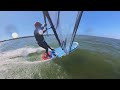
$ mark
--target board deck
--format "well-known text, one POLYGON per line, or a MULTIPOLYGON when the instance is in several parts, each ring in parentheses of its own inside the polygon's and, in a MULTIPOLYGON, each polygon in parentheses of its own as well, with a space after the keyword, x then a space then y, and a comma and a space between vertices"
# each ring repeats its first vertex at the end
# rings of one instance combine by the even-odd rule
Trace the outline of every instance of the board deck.
MULTIPOLYGON (((49 50, 49 54, 52 56, 48 58, 43 58, 45 54, 44 52, 41 56, 42 60, 51 60, 55 58, 59 58, 66 55, 66 54, 62 49, 61 47, 57 47, 59 48, 55 48, 55 52, 52 52, 54 51, 49 50), (52 54, 54 53, 58 56, 57 57, 52 54)), ((71 52, 73 52, 76 48, 77 50, 78 44, 77 42, 73 42, 73 44, 71 48, 71 52)))

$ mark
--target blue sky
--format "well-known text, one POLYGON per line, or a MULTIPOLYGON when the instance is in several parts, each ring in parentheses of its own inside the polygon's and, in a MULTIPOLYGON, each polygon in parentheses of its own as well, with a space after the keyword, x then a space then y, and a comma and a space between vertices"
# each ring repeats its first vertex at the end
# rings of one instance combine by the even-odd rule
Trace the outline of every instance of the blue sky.
POLYGON ((28 36, 33 35, 34 27, 34 22, 39 21, 43 21, 42 14, 40 11, 35 11, 37 12, 33 11, 0 11, 0 40, 8 39, 11 38, 9 34, 10 34, 12 33, 8 33, 7 34, 8 30, 6 32, 6 27, 10 25, 14 25, 16 28, 17 29, 12 31, 18 32, 20 37, 24 36, 28 36))
MULTIPOLYGON (((120 39, 120 11, 84 11, 82 19, 80 23, 79 28, 77 34, 86 35, 90 35, 106 37, 115 38, 120 39)), ((44 23, 42 13, 41 11, 0 11, 0 40, 10 39, 11 38, 11 34, 6 28, 7 26, 12 25, 16 27, 17 28, 10 32, 18 32, 20 37, 25 36, 29 36, 33 35, 34 29, 34 22, 39 21, 43 23, 44 23)), ((72 10, 69 15, 64 15, 62 16, 63 20, 63 22, 62 26, 64 27, 66 25, 72 27, 73 22, 75 19, 74 14, 72 14, 72 10)), ((52 30, 49 31, 52 32, 52 30)))
POLYGON ((120 39, 120 11, 88 11, 84 12, 80 26, 78 32, 82 34, 91 35, 98 36, 107 37, 120 39))

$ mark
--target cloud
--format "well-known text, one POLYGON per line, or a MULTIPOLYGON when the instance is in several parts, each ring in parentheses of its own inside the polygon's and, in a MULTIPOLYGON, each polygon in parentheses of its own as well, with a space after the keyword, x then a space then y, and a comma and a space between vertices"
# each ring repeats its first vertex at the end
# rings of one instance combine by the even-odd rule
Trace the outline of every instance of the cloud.
POLYGON ((94 33, 95 29, 93 27, 89 27, 83 30, 84 34, 91 35, 94 33))
POLYGON ((8 24, 10 25, 6 25, 4 29, 4 33, 9 36, 12 36, 10 35, 14 32, 19 33, 15 25, 13 24, 8 24))

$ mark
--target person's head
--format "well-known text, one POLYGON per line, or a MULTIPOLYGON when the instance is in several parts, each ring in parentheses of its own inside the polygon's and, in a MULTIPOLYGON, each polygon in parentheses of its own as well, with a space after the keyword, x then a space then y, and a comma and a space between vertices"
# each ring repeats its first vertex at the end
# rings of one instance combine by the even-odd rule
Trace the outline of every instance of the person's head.
POLYGON ((34 28, 38 28, 42 26, 43 25, 39 22, 35 22, 34 26, 36 27, 34 28))

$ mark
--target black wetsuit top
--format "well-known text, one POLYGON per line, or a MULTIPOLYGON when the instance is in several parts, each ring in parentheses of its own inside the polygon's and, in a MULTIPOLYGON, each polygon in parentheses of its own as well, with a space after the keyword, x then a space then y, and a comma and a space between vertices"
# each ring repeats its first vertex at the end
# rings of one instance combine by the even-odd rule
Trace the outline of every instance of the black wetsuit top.
POLYGON ((38 43, 42 43, 44 40, 43 33, 41 36, 39 33, 39 29, 37 29, 34 31, 34 35, 36 39, 36 40, 38 43))
MULTIPOLYGON (((46 53, 48 53, 48 47, 49 48, 52 50, 55 50, 53 49, 51 49, 52 48, 45 42, 43 34, 40 35, 39 33, 39 29, 37 29, 34 31, 34 35, 39 46, 44 48, 45 50, 46 48, 46 53)), ((43 30, 42 27, 41 30, 43 30)), ((54 54, 53 54, 53 55, 57 56, 54 54)), ((43 33, 45 32, 44 30, 43 33)), ((49 55, 50 54, 48 54, 48 55, 49 55)))
MULTIPOLYGON (((45 48, 43 49, 47 49, 51 47, 45 42, 43 34, 40 35, 39 32, 39 30, 43 30, 43 28, 39 29, 37 29, 34 31, 34 35, 39 46, 45 48)), ((44 34, 44 31, 43 32, 44 34)))

